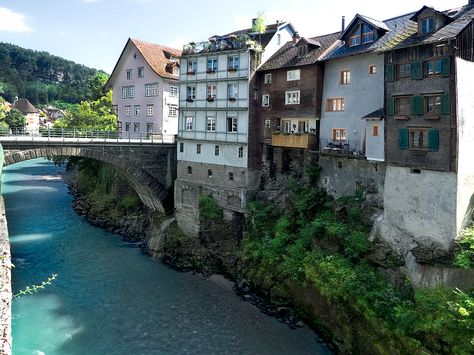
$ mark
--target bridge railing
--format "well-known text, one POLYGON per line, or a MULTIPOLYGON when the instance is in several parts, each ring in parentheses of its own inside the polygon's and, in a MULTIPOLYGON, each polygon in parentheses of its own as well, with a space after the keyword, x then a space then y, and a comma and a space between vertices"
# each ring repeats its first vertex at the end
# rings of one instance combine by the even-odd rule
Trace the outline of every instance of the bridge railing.
POLYGON ((42 128, 34 131, 25 129, 24 127, 17 128, 0 128, 0 141, 21 141, 56 142, 60 141, 73 142, 80 142, 85 143, 89 142, 126 143, 175 143, 175 135, 171 134, 164 134, 157 132, 146 132, 148 133, 108 131, 98 130, 74 129, 48 128, 42 128))

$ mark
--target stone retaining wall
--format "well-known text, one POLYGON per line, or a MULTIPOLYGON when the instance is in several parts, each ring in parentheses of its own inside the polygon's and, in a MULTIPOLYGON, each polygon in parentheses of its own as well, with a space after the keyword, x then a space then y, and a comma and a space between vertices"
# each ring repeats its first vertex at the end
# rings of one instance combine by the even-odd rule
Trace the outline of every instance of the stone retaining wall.
POLYGON ((0 329, 1 335, 0 342, 0 354, 4 354, 8 355, 11 354, 12 343, 11 332, 11 300, 12 296, 11 285, 11 262, 10 247, 8 235, 7 223, 5 215, 5 209, 3 197, 0 195, 0 329))

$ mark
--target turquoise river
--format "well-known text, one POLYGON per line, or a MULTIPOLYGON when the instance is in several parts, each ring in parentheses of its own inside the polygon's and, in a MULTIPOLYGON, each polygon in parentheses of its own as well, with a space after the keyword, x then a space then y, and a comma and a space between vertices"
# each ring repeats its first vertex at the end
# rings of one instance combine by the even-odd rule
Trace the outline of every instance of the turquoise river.
POLYGON ((330 354, 329 350, 308 327, 294 330, 272 318, 262 314, 253 306, 243 301, 230 290, 225 289, 197 275, 177 272, 143 254, 142 250, 122 241, 120 237, 89 225, 73 212, 72 199, 61 177, 63 169, 43 160, 39 159, 8 166, 4 171, 3 187, 13 259, 13 288, 15 293, 27 286, 40 283, 54 273, 58 275, 52 285, 34 295, 23 296, 13 301, 13 355, 68 354, 86 355, 125 354, 330 354))

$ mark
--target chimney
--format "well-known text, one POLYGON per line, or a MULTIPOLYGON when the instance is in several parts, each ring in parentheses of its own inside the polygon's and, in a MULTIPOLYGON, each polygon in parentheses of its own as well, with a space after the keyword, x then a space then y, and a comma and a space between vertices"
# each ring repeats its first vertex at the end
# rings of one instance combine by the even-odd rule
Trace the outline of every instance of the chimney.
POLYGON ((253 18, 252 21, 252 29, 254 27, 257 20, 257 18, 253 18))
POLYGON ((295 43, 300 39, 299 33, 297 32, 296 31, 292 38, 292 42, 295 43))
MULTIPOLYGON (((341 27, 343 32, 345 29, 345 16, 342 16, 341 27)), ((472 1, 474 0, 469 0, 472 1)))

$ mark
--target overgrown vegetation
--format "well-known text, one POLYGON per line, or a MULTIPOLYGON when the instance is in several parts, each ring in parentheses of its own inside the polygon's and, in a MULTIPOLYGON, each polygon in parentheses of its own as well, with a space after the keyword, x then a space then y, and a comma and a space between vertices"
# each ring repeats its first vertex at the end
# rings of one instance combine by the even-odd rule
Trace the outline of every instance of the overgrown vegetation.
POLYGON ((199 200, 199 207, 200 217, 203 222, 212 222, 222 218, 222 210, 212 196, 208 195, 200 195, 199 200))
POLYGON ((461 238, 458 242, 460 247, 459 251, 456 253, 454 263, 455 265, 465 269, 474 268, 474 225, 465 229, 461 238))
MULTIPOLYGON (((329 302, 337 304, 357 319, 362 319, 368 328, 381 339, 399 342, 398 346, 415 354, 428 350, 435 353, 470 354, 474 352, 474 293, 442 288, 434 289, 412 290, 408 282, 397 287, 388 282, 367 257, 371 251, 371 244, 369 240, 371 208, 360 193, 355 196, 332 199, 323 190, 312 183, 291 185, 292 196, 290 204, 284 213, 280 214, 275 206, 255 202, 248 204, 247 231, 243 247, 244 275, 251 280, 257 280, 265 289, 277 290, 280 297, 291 299, 293 287, 316 287, 329 302)), ((314 182, 318 171, 314 169, 310 172, 310 180, 314 182)))

